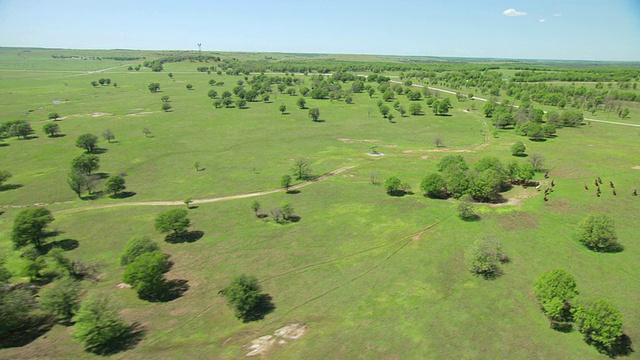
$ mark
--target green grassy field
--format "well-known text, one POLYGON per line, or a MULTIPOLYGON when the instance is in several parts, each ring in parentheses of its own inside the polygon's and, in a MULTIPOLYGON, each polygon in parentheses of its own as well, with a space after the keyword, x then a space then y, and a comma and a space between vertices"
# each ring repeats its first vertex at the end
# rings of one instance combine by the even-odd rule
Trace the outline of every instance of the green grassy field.
MULTIPOLYGON (((22 187, 0 191, 0 251, 6 255, 8 268, 18 272, 23 263, 19 252, 11 250, 10 229, 20 207, 44 202, 56 218, 51 227, 61 232, 53 240, 74 239, 80 245, 66 254, 71 258, 99 264, 100 282, 84 282, 87 291, 111 296, 124 319, 141 324, 146 331, 140 344, 111 358, 243 358, 251 341, 293 322, 307 325, 309 331, 300 339, 270 348, 265 357, 283 359, 337 359, 510 358, 605 359, 576 332, 564 333, 551 330, 533 295, 533 281, 544 271, 562 267, 575 276, 582 296, 607 298, 623 312, 624 330, 636 347, 640 338, 638 217, 640 198, 630 196, 633 188, 640 187, 639 128, 596 123, 578 128, 559 129, 557 138, 535 143, 504 129, 494 138, 481 112, 483 103, 475 100, 478 110, 465 112, 471 102, 458 103, 453 96, 451 116, 434 116, 422 101, 425 116, 396 117, 391 124, 376 109, 380 95, 354 94, 354 103, 307 99, 307 107, 319 106, 323 122, 313 123, 295 104, 298 97, 274 92, 269 103, 250 102, 247 109, 215 109, 207 95, 209 78, 226 83, 216 91, 231 90, 242 77, 195 72, 198 63, 170 63, 159 73, 126 71, 127 61, 53 59, 46 51, 37 51, 22 72, 14 50, 0 50, 0 120, 29 119, 37 137, 29 140, 3 139, 1 168, 14 174, 8 182, 22 187), (510 202, 496 205, 479 205, 480 222, 464 222, 456 216, 456 201, 432 200, 420 195, 419 183, 448 154, 462 154, 470 163, 488 154, 510 162, 509 146, 519 139, 525 141, 528 153, 542 153, 557 187, 547 203, 535 189, 516 187, 503 194, 510 202), (129 237, 147 234, 160 243, 175 264, 167 278, 188 280, 189 289, 182 297, 163 304, 139 300, 133 290, 117 289, 124 273, 117 259, 129 237), (127 203, 215 198, 278 189, 280 179, 299 156, 311 159, 314 173, 320 175, 349 165, 354 168, 301 188, 298 194, 275 193, 263 196, 201 204, 188 211, 194 229, 205 233, 194 243, 171 244, 153 230, 154 217, 172 206, 109 206, 127 203), (101 173, 126 174, 127 190, 136 194, 126 199, 79 200, 65 182, 71 159, 83 152, 73 144, 81 133, 101 134, 106 128, 114 131, 117 141, 100 140, 101 173), (241 323, 217 293, 242 272, 256 276, 277 307, 261 321, 241 323), (511 260, 502 276, 491 282, 471 275, 464 261, 464 249, 481 236, 500 238, 511 260), (623 252, 606 254, 589 252, 574 237, 577 225, 591 211, 603 211, 614 217, 623 252), (284 226, 255 218, 249 205, 257 199, 266 211, 290 200, 301 220, 284 226), (387 196, 382 187, 369 184, 372 172, 384 178, 394 175, 409 183, 416 194, 399 197, 387 196), (600 198, 582 188, 598 176, 615 182, 619 196, 613 196, 607 187, 600 198), (65 118, 58 121, 64 137, 48 138, 41 130, 53 110, 65 118), (108 77, 119 86, 90 86, 90 81, 108 77), (171 112, 160 111, 162 95, 170 96, 171 112), (149 93, 147 84, 159 81, 162 92, 149 93), (373 157, 367 154, 372 145, 385 156, 373 157), (435 147, 435 136, 443 137, 445 148, 435 147), (278 112, 279 104, 286 104, 288 115, 278 112), (145 137, 141 129, 150 129, 154 137, 145 137), (195 172, 196 160, 205 170, 195 172)), ((0 349, 0 358, 97 358, 71 339, 71 328, 58 325, 26 346, 0 349)), ((17 272, 13 282, 28 281, 17 272)), ((635 112, 629 122, 639 123, 635 112)), ((310 78, 300 76, 308 87, 310 78)), ((535 180, 547 182, 539 173, 535 180)), ((398 97, 408 107, 406 96, 398 97)))

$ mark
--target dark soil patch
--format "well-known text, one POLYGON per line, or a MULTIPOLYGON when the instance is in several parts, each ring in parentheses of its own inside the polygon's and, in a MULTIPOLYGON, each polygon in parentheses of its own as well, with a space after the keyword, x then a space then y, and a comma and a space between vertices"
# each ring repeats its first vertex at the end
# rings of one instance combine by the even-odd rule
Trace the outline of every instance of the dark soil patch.
POLYGON ((510 231, 529 229, 536 229, 539 225, 537 218, 535 216, 523 211, 513 211, 497 215, 498 224, 503 230, 510 231))

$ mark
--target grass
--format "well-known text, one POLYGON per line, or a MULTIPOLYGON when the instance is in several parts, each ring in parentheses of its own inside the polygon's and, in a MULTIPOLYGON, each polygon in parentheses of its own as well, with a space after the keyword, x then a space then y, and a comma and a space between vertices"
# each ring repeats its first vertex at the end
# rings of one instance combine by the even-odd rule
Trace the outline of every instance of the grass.
MULTIPOLYGON (((377 98, 357 93, 352 104, 308 99, 307 107, 320 106, 322 123, 314 123, 295 105, 296 97, 280 94, 269 103, 249 103, 249 109, 214 109, 206 95, 210 78, 225 82, 223 89, 231 89, 240 77, 193 73, 197 63, 167 64, 163 73, 128 73, 122 69, 70 77, 63 73, 2 72, 0 106, 6 120, 29 118, 39 138, 25 141, 6 138, 2 167, 15 175, 8 183, 24 186, 0 192, 0 204, 17 206, 45 202, 56 218, 51 227, 62 232, 51 240, 77 239, 79 246, 67 253, 69 257, 99 264, 100 282, 85 284, 87 291, 110 295, 126 320, 142 324, 146 335, 137 346, 112 358, 241 358, 244 345, 289 323, 305 323, 311 330, 301 339, 271 350, 269 356, 286 359, 323 358, 604 358, 576 332, 565 334, 551 330, 532 294, 533 280, 545 271, 562 267, 575 276, 583 297, 603 297, 620 307, 628 336, 639 339, 637 258, 640 254, 636 222, 640 199, 629 195, 638 184, 637 133, 621 126, 594 123, 577 129, 559 129, 557 138, 541 142, 525 141, 528 154, 542 153, 557 185, 546 203, 535 189, 515 188, 504 195, 524 198, 519 206, 477 206, 482 220, 468 223, 457 218, 455 202, 428 199, 419 194, 419 184, 445 154, 461 150, 469 163, 489 154, 510 162, 510 144, 521 139, 506 129, 486 138, 489 129, 479 111, 463 112, 470 102, 456 103, 450 117, 432 115, 397 117, 392 125, 376 111, 377 98), (153 229, 153 220, 166 206, 135 206, 81 210, 88 206, 144 201, 197 199, 276 189, 296 157, 310 157, 316 175, 354 164, 355 168, 300 189, 300 194, 276 193, 259 197, 201 204, 189 211, 193 229, 205 234, 193 243, 170 244, 153 229), (124 273, 117 260, 129 237, 149 234, 176 263, 166 277, 187 280, 189 289, 181 298, 165 303, 148 303, 137 298, 133 290, 117 289, 124 273), (79 200, 68 188, 64 180, 71 159, 83 152, 74 146, 76 136, 86 132, 98 134, 108 128, 116 133, 116 143, 101 142, 101 172, 126 175, 127 189, 137 195, 124 199, 79 200), (242 272, 257 276, 265 292, 271 295, 277 309, 260 322, 241 323, 217 293, 242 272), (464 249, 480 235, 500 238, 512 262, 503 266, 504 275, 490 282, 470 275, 464 262, 464 249), (574 239, 575 226, 591 211, 605 211, 615 218, 623 251, 615 254, 592 253, 574 239), (285 225, 261 221, 252 214, 251 203, 257 199, 265 211, 290 200, 301 221, 285 225), (369 184, 371 172, 383 178, 394 175, 411 184, 416 194, 398 198, 386 196, 382 187, 369 184), (59 122, 65 137, 48 139, 40 131, 48 113, 56 111, 67 118, 59 122), (605 187, 600 198, 582 188, 598 176, 615 182, 619 194, 615 198, 605 187), (118 86, 92 88, 89 81, 109 76, 118 86), (169 95, 174 112, 160 112, 161 95, 169 95), (145 88, 149 82, 160 82, 162 92, 153 95, 145 88), (443 136, 446 148, 435 148, 435 135, 443 136), (367 156, 370 147, 377 145, 382 157, 367 156), (283 102, 290 113, 282 116, 277 109, 283 102), (70 100, 65 104, 51 105, 52 99, 70 100), (141 134, 144 127, 153 131, 153 138, 141 134), (206 170, 195 172, 195 160, 206 170), (91 117, 98 111, 111 115, 91 117)), ((23 347, 0 349, 2 358, 95 358, 70 338, 69 329, 57 325, 44 336, 23 347)), ((19 209, 3 208, 0 217, 0 248, 10 268, 19 269, 23 261, 9 244, 11 224, 19 209)), ((60 65, 49 59, 42 60, 44 69, 76 70, 74 63, 60 65)), ((88 60, 87 68, 100 65, 88 60)))

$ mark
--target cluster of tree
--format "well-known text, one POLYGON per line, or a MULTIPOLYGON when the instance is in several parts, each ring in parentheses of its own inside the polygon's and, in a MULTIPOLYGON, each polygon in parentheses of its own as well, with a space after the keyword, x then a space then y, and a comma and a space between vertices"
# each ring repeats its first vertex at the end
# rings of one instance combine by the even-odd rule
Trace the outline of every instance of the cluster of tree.
MULTIPOLYGON (((80 155, 73 159, 71 163, 71 170, 68 175, 67 182, 71 189, 81 198, 85 190, 91 195, 100 177, 94 174, 100 167, 100 159, 95 153, 97 149, 98 137, 92 134, 88 133, 79 136, 76 141, 76 146, 85 149, 86 153, 80 155)), ((126 189, 125 179, 118 175, 112 175, 105 181, 105 191, 113 193, 117 197, 119 193, 126 189)), ((110 142, 115 139, 115 135, 111 130, 107 129, 102 136, 110 142)))
POLYGON ((446 198, 450 196, 457 198, 468 195, 477 201, 488 202, 497 200, 501 191, 506 188, 508 183, 529 182, 535 174, 534 166, 529 163, 518 164, 515 160, 505 167, 496 157, 482 157, 471 169, 461 155, 449 155, 442 158, 438 166, 439 172, 428 175, 423 179, 420 188, 429 198, 446 198))
POLYGON ((14 136, 18 138, 28 139, 34 132, 29 122, 25 120, 15 120, 11 121, 7 121, 0 124, 0 137, 10 137, 14 136))
POLYGON ((620 349, 624 335, 622 331, 622 317, 620 311, 611 303, 603 299, 594 299, 586 300, 578 298, 579 293, 576 280, 571 274, 561 269, 556 269, 543 274, 534 281, 534 293, 540 304, 542 310, 551 322, 551 327, 558 330, 565 331, 571 330, 574 321, 587 343, 595 345, 599 351, 612 356, 618 355, 620 351, 624 351, 627 349, 620 349))
MULTIPOLYGON (((279 205, 281 206, 270 208, 269 213, 274 221, 279 224, 284 224, 298 221, 299 217, 295 215, 293 206, 290 202, 286 201, 279 205)), ((264 220, 267 221, 268 215, 262 212, 262 206, 257 200, 252 203, 251 208, 255 216, 264 220)))
POLYGON ((395 176, 391 176, 385 180, 383 185, 387 194, 393 196, 402 196, 406 194, 411 194, 411 188, 410 184, 406 182, 402 182, 399 178, 395 176))
POLYGON ((216 67, 214 66, 206 67, 208 66, 199 66, 198 68, 197 66, 197 71, 200 72, 205 72, 209 74, 216 71, 216 67))
MULTIPOLYGON (((99 85, 97 84, 104 86, 106 85, 107 86, 111 84, 111 79, 107 78, 101 78, 97 81, 91 81, 91 85, 94 87, 96 87, 99 85)), ((117 87, 117 85, 118 84, 114 83, 114 86, 117 87)))
POLYGON ((160 301, 165 299, 169 290, 168 282, 164 279, 164 274, 170 269, 171 265, 167 255, 161 251, 158 245, 147 237, 133 237, 127 244, 120 258, 121 265, 126 266, 122 280, 136 290, 140 298, 151 301, 160 301))

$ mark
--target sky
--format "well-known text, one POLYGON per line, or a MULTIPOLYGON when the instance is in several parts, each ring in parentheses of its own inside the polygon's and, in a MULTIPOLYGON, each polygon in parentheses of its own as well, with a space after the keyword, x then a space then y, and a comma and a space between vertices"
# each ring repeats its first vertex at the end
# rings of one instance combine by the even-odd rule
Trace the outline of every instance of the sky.
POLYGON ((129 0, 0 0, 0 47, 35 47, 89 49, 191 50, 197 50, 197 43, 202 43, 202 50, 221 51, 398 55, 530 59, 640 61, 640 0, 368 0, 242 0, 207 1, 129 0))

